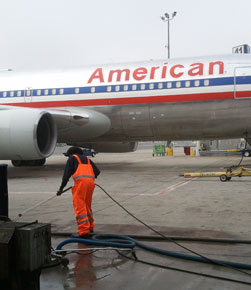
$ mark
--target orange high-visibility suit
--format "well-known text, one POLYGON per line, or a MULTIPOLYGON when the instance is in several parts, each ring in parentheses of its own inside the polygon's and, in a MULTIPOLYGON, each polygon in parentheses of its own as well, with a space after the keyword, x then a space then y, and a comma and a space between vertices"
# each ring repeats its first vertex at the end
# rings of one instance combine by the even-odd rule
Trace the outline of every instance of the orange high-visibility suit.
POLYGON ((91 166, 89 158, 87 156, 88 164, 83 164, 80 159, 78 155, 72 155, 78 160, 78 166, 76 172, 72 176, 74 180, 74 185, 72 189, 73 199, 73 204, 75 212, 75 215, 78 227, 78 234, 83 235, 87 234, 94 229, 94 221, 91 207, 93 192, 95 187, 95 183, 94 181, 95 177, 92 166, 91 166))

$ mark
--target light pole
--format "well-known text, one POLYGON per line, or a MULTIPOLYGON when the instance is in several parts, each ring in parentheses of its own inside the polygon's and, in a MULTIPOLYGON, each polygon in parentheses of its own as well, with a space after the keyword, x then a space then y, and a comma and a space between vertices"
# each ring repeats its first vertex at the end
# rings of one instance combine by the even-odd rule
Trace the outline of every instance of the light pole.
POLYGON ((163 17, 162 15, 161 18, 164 22, 167 22, 167 47, 166 45, 167 49, 167 56, 169 60, 170 56, 170 44, 169 29, 169 24, 170 20, 171 20, 176 16, 177 12, 175 11, 174 11, 171 16, 167 13, 165 13, 163 17))

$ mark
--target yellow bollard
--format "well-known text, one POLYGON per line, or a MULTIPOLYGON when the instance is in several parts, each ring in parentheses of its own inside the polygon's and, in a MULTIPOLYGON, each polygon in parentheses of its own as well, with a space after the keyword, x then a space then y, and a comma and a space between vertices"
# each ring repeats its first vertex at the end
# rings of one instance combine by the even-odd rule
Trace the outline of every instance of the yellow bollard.
POLYGON ((195 156, 195 152, 194 152, 193 148, 190 148, 190 156, 193 157, 195 156))

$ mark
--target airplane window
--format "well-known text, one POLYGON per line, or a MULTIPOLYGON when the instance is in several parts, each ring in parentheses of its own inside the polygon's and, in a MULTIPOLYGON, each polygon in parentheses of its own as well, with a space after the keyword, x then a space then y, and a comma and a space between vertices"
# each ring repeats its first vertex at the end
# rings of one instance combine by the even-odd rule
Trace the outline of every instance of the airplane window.
POLYGON ((137 90, 137 85, 135 84, 132 85, 132 90, 135 90, 133 91, 137 90))
POLYGON ((10 97, 14 97, 14 91, 11 91, 10 93, 10 97))
POLYGON ((172 88, 172 83, 170 82, 167 83, 167 88, 172 88))
POLYGON ((185 87, 190 87, 190 81, 186 81, 185 83, 185 87))
POLYGON ((91 87, 91 93, 95 93, 95 87, 91 87))
POLYGON ((116 86, 115 89, 116 92, 120 91, 120 86, 116 86))
POLYGON ((179 81, 177 82, 176 83, 176 88, 180 88, 181 86, 181 82, 179 81))
POLYGON ((209 80, 204 80, 204 86, 209 86, 209 80))
POLYGON ((49 94, 49 90, 47 89, 44 90, 44 95, 48 95, 49 94))
POLYGON ((111 92, 112 88, 111 86, 107 86, 107 92, 111 92))
POLYGON ((17 95, 19 98, 22 94, 22 92, 20 91, 19 92, 18 90, 17 95))
POLYGON ((145 84, 141 84, 140 86, 141 90, 145 90, 145 86, 146 88, 145 84))
POLYGON ((39 96, 41 95, 41 90, 40 89, 36 91, 36 95, 39 96))
POLYGON ((158 83, 158 89, 163 89, 163 83, 158 83))
POLYGON ((79 94, 79 88, 75 88, 75 94, 79 94))
POLYGON ((59 92, 61 95, 64 93, 64 89, 60 89, 59 92))
POLYGON ((56 93, 56 89, 52 89, 52 94, 55 95, 56 93))
POLYGON ((200 84, 200 81, 199 80, 195 80, 194 84, 197 88, 200 84))
POLYGON ((152 83, 150 84, 149 85, 149 89, 152 89, 150 90, 154 89, 154 84, 152 83))
POLYGON ((123 87, 124 91, 128 91, 128 85, 124 85, 123 87))
POLYGON ((3 97, 7 97, 7 92, 3 92, 3 97))

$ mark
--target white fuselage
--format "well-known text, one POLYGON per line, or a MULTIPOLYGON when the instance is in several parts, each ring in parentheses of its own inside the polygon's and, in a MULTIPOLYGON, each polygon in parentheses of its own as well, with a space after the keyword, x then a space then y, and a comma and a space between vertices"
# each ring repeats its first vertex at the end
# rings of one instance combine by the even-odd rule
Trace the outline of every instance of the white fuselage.
POLYGON ((249 137, 251 133, 251 55, 231 55, 229 56, 218 56, 133 63, 96 66, 80 69, 56 71, 28 72, 5 71, 0 72, 0 104, 15 107, 35 108, 45 110, 51 113, 55 112, 58 131, 58 142, 64 142, 70 144, 84 144, 88 142, 118 142, 152 140, 191 140, 208 138, 212 139, 244 137, 249 137), (75 124, 67 125, 57 116, 60 112, 72 115, 88 115, 88 119, 94 122, 89 130, 85 129, 86 124, 75 124))

